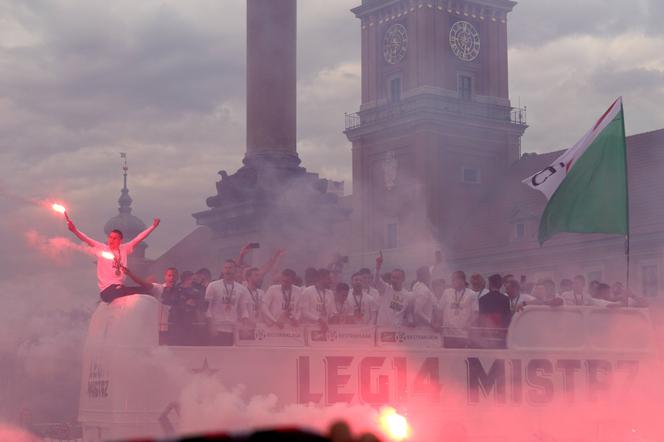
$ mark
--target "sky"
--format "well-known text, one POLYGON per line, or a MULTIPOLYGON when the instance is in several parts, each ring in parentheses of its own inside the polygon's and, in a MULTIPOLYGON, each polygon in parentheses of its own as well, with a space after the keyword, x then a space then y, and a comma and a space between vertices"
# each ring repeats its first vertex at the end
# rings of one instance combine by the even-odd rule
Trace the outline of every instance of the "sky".
MULTIPOLYGON (((104 222, 116 213, 121 180, 119 152, 128 152, 134 213, 148 223, 156 215, 164 221, 149 241, 148 256, 157 257, 195 227, 191 213, 205 209, 205 198, 214 193, 218 170, 234 171, 241 165, 245 135, 245 6, 243 0, 140 1, 82 1, 2 0, 0 4, 0 190, 25 198, 58 198, 64 200, 81 229, 99 238, 104 222)), ((511 102, 527 106, 529 127, 523 139, 523 151, 545 152, 571 145, 618 95, 624 95, 628 134, 664 128, 664 51, 664 32, 659 24, 664 18, 664 3, 651 0, 628 2, 615 0, 555 1, 523 0, 509 16, 511 102)), ((359 0, 299 0, 298 5, 298 150, 304 166, 324 177, 344 181, 350 191, 351 165, 350 145, 343 134, 344 113, 358 110, 360 90, 359 23, 350 11, 359 0)), ((6 241, 19 248, 14 227, 35 223, 48 235, 68 233, 42 210, 8 202, 3 223, 12 233, 6 241)), ((2 267, 13 272, 23 269, 14 256, 11 263, 0 257, 2 267)))
MULTIPOLYGON (((65 202, 78 226, 92 237, 103 239, 103 224, 116 213, 122 182, 120 152, 128 152, 130 189, 135 214, 148 223, 156 216, 163 222, 149 239, 148 257, 156 258, 196 227, 191 214, 206 209, 205 199, 214 193, 219 169, 233 173, 242 163, 245 135, 245 0, 112 0, 0 0, 0 250, 0 291, 4 297, 0 315, 0 354, 19 342, 26 372, 44 380, 42 368, 77 349, 82 338, 79 312, 93 308, 97 297, 92 260, 68 248, 60 237, 71 237, 62 220, 34 202, 56 199, 65 202)), ((579 138, 619 94, 624 97, 628 134, 664 128, 664 2, 656 0, 556 0, 522 0, 509 17, 510 92, 513 104, 527 105, 529 127, 522 142, 524 152, 545 152, 567 147, 579 138)), ((344 113, 358 110, 360 98, 360 24, 349 10, 361 0, 299 0, 298 5, 298 150, 304 166, 326 178, 345 181, 350 191, 351 147, 343 134, 344 113)), ((43 384, 30 383, 35 390, 43 384)))

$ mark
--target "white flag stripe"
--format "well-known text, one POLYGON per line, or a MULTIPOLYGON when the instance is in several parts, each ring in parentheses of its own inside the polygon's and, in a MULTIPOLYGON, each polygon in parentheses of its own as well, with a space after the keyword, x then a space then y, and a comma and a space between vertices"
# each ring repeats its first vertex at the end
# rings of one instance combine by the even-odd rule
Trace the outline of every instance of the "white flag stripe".
POLYGON ((553 195, 577 160, 594 141, 599 134, 610 124, 622 108, 622 97, 619 97, 593 126, 574 146, 567 150, 548 167, 534 174, 522 181, 524 183, 535 189, 540 191, 549 199, 553 195))

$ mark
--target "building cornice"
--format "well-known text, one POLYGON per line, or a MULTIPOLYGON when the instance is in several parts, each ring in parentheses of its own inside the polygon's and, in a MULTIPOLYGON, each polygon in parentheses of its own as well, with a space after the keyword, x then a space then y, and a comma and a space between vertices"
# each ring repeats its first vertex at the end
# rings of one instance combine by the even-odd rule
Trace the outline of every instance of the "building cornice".
POLYGON ((364 0, 361 5, 351 10, 361 21, 363 30, 371 27, 399 19, 420 9, 425 8, 460 17, 472 18, 481 21, 488 20, 494 22, 506 23, 507 14, 515 7, 516 2, 508 0, 378 0, 374 1, 364 0))

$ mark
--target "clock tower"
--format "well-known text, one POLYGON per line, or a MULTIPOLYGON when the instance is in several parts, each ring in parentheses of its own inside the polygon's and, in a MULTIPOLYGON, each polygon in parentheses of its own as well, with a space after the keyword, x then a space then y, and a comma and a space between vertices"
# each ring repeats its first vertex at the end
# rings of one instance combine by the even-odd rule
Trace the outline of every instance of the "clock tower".
POLYGON ((442 248, 448 259, 454 256, 453 244, 460 227, 510 164, 520 157, 520 139, 526 128, 525 111, 511 107, 508 90, 507 16, 516 3, 508 0, 362 0, 362 4, 352 10, 361 25, 362 100, 359 112, 346 115, 346 135, 352 143, 353 161, 353 254, 366 265, 377 250, 384 250, 388 261, 392 255, 424 262, 435 248, 442 248))

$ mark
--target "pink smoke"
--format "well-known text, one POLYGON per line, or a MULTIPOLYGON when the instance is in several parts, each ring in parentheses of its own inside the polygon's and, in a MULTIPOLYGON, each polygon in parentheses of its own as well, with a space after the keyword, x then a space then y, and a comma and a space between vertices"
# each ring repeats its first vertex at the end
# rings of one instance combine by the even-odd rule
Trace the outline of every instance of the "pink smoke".
POLYGON ((25 238, 28 244, 45 256, 59 264, 65 263, 70 257, 72 252, 84 253, 90 255, 94 255, 93 250, 89 247, 75 243, 69 239, 64 237, 48 237, 32 229, 25 232, 25 238))

